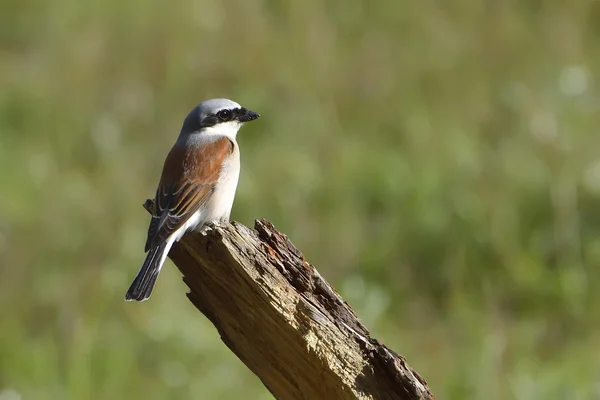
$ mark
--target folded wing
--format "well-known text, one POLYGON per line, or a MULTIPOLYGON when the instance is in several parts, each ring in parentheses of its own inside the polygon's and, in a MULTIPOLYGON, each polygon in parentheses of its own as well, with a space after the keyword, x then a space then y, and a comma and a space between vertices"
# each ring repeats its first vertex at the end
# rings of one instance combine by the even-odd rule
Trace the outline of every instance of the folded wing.
POLYGON ((234 143, 226 137, 197 145, 180 146, 175 144, 168 155, 164 165, 160 183, 156 193, 155 206, 148 233, 145 249, 147 251, 159 245, 182 226, 197 211, 205 206, 212 193, 219 178, 224 160, 234 151, 234 143))

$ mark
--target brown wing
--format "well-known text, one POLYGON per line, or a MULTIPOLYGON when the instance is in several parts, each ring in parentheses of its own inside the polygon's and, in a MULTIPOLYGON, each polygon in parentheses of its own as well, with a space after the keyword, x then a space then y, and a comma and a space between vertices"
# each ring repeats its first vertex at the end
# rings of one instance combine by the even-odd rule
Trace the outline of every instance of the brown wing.
POLYGON ((165 162, 160 182, 156 194, 154 211, 148 232, 145 252, 157 246, 183 225, 195 212, 203 207, 213 191, 221 170, 223 160, 232 153, 234 144, 227 138, 222 138, 200 146, 174 146, 169 153, 165 162))

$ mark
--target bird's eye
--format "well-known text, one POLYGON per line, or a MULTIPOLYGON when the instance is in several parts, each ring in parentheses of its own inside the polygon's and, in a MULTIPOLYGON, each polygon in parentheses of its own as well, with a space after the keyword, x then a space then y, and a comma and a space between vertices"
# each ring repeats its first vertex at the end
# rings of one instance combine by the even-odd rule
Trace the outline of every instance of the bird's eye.
POLYGON ((230 110, 228 110, 224 109, 226 110, 221 110, 218 112, 217 113, 217 117, 222 121, 229 121, 231 118, 232 114, 230 110))

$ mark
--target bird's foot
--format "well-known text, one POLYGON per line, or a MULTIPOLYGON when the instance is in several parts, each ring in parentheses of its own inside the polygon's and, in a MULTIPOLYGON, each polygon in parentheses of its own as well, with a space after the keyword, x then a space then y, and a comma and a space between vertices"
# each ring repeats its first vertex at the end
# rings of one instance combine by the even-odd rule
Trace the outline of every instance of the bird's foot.
POLYGON ((202 233, 206 233, 211 230, 214 230, 218 228, 222 228, 226 226, 228 224, 228 220, 226 219, 218 219, 220 220, 211 221, 206 223, 200 228, 199 232, 202 233))

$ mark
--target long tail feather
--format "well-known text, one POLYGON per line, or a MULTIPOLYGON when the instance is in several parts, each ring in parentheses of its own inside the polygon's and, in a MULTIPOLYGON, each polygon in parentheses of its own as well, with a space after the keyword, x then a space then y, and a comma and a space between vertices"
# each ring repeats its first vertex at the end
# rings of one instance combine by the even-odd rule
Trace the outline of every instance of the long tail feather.
POLYGON ((154 285, 171 246, 170 242, 165 242, 154 248, 150 249, 142 266, 133 281, 126 294, 125 299, 128 301, 134 300, 139 301, 143 301, 149 298, 152 292, 154 285))

